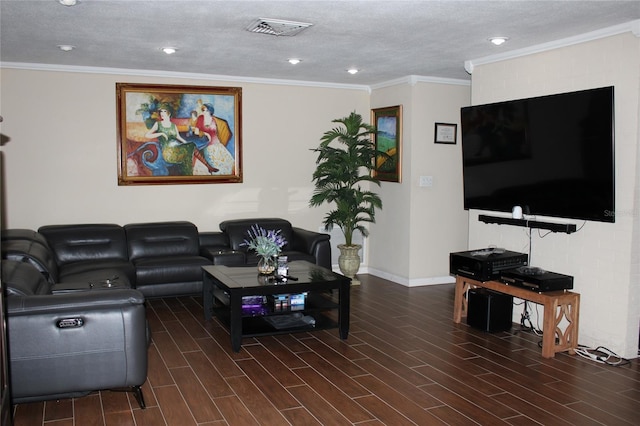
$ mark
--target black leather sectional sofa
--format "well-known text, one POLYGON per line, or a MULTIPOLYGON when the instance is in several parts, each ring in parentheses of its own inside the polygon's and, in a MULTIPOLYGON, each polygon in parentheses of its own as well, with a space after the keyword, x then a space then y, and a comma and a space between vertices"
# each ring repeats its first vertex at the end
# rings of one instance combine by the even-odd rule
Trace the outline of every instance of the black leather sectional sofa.
POLYGON ((147 376, 147 346, 150 340, 144 305, 145 298, 199 294, 202 290, 202 266, 213 264, 237 266, 257 264, 257 258, 241 244, 247 236, 246 232, 254 223, 266 229, 280 229, 288 242, 283 253, 293 260, 303 259, 330 268, 331 252, 328 235, 296 228, 284 219, 244 219, 224 222, 216 232, 200 232, 193 223, 182 221, 128 224, 123 226, 110 224, 46 225, 36 231, 28 229, 2 230, 2 282, 6 295, 9 359, 13 403, 63 398, 83 395, 95 390, 114 389, 133 391, 140 404, 144 408, 141 387, 147 376))
POLYGON ((257 257, 241 244, 247 237, 247 229, 256 224, 266 229, 279 229, 288 242, 282 252, 291 260, 306 260, 328 268, 332 267, 329 235, 294 227, 287 220, 276 218, 257 218, 224 221, 220 225, 220 231, 200 232, 194 224, 186 221, 177 221, 127 224, 123 226, 115 224, 92 224, 48 225, 40 227, 37 231, 26 229, 10 229, 2 232, 2 258, 30 263, 44 275, 55 291, 71 287, 115 285, 137 289, 146 297, 157 297, 199 294, 202 290, 202 266, 211 264, 236 266, 257 264, 257 257))

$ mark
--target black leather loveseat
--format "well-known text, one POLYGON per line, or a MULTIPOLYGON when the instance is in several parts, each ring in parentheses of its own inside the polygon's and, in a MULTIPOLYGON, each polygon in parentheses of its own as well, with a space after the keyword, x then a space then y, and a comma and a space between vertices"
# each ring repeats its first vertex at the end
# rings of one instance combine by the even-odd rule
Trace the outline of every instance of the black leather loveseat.
POLYGON ((48 225, 40 227, 37 232, 29 229, 10 229, 2 231, 2 258, 31 263, 44 275, 50 284, 60 289, 65 283, 72 287, 85 284, 93 287, 116 286, 136 288, 147 297, 158 297, 200 294, 202 290, 202 266, 212 264, 237 265, 255 265, 258 259, 241 244, 247 237, 246 231, 255 224, 271 229, 280 229, 288 242, 282 254, 289 256, 289 260, 305 260, 331 268, 331 251, 329 243, 329 235, 292 227, 291 223, 283 219, 259 219, 227 220, 220 224, 221 232, 200 232, 193 223, 186 221, 176 221, 127 224, 123 226, 115 224, 86 224, 48 225))

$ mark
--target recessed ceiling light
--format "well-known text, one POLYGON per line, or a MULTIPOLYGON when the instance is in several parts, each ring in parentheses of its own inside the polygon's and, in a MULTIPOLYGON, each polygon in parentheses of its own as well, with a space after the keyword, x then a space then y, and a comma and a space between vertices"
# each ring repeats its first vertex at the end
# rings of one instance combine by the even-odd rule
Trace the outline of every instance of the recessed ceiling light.
POLYGON ((498 36, 496 37, 490 37, 489 40, 491 43, 497 46, 499 46, 506 42, 510 38, 502 36, 498 36))
POLYGON ((301 62, 301 60, 296 58, 292 58, 288 59, 288 62, 293 65, 295 65, 301 62))
POLYGON ((173 47, 164 47, 160 49, 165 53, 165 54, 170 55, 176 52, 177 50, 177 48, 173 47))
POLYGON ((59 3, 65 6, 74 6, 77 4, 78 0, 58 0, 59 3))
POLYGON ((358 73, 359 71, 359 70, 355 68, 351 68, 347 70, 347 72, 353 75, 354 74, 358 73))
POLYGON ((75 47, 76 46, 70 45, 58 45, 57 47, 62 51, 67 52, 72 51, 75 47))

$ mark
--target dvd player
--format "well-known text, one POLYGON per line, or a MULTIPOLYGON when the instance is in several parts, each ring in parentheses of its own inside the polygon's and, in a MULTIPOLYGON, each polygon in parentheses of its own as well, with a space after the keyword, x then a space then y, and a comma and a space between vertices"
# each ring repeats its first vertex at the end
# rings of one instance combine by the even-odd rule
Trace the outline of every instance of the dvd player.
POLYGON ((488 281, 500 278, 501 271, 527 265, 528 259, 528 255, 523 253, 515 252, 502 249, 488 248, 478 250, 450 253, 450 273, 454 275, 460 275, 480 281, 488 281))
POLYGON ((573 289, 573 277, 557 273, 545 271, 539 268, 531 267, 521 267, 501 271, 500 281, 506 284, 529 289, 533 291, 540 292, 567 290, 573 289))

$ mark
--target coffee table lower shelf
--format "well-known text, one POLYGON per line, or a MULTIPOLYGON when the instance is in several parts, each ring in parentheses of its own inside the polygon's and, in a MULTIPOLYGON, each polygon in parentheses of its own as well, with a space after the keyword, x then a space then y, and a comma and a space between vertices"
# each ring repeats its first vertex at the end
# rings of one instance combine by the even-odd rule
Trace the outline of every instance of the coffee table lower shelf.
MULTIPOLYGON (((315 320, 315 325, 303 325, 291 327, 277 328, 266 320, 271 316, 254 316, 242 318, 242 338, 253 337, 300 332, 314 331, 337 328, 338 322, 321 314, 319 315, 312 315, 315 320)), ((216 316, 229 330, 230 326, 230 316, 223 313, 216 313, 216 316)), ((305 314, 305 312, 299 312, 305 314)))

